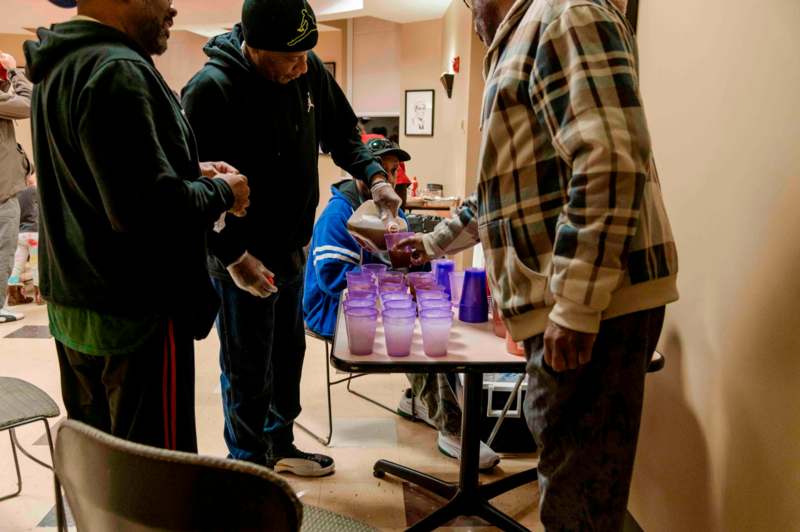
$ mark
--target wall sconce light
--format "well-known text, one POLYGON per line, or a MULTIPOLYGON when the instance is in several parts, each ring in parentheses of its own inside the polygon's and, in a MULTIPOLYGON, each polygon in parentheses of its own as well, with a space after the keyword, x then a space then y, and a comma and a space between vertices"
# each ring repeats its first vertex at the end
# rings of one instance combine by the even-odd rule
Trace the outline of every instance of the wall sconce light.
POLYGON ((454 82, 454 74, 445 72, 440 76, 440 80, 442 84, 445 89, 448 98, 452 98, 452 93, 454 82))

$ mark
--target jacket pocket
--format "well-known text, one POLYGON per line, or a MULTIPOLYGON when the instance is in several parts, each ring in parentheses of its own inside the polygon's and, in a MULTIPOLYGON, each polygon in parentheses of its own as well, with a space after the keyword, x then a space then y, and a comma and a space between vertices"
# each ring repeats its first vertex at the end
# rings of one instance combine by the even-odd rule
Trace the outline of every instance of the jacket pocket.
POLYGON ((491 284, 493 298, 504 317, 514 316, 552 305, 553 299, 548 288, 548 277, 543 274, 528 267, 519 257, 515 247, 509 220, 501 219, 481 225, 479 230, 484 249, 487 273, 491 284))

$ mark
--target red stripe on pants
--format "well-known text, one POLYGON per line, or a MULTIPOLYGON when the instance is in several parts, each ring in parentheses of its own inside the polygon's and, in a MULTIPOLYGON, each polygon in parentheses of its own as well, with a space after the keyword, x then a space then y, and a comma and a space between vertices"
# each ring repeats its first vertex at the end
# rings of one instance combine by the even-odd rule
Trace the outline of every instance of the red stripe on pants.
POLYGON ((177 435, 176 396, 177 392, 176 387, 176 354, 174 328, 173 321, 169 319, 168 326, 168 330, 171 358, 171 394, 170 398, 171 402, 171 434, 172 448, 177 449, 177 435))

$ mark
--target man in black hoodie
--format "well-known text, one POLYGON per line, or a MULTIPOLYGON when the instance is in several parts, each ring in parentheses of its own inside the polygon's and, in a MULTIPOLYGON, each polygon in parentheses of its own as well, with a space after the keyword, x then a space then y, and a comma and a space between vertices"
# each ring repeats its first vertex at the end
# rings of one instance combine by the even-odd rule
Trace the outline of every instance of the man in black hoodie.
POLYGON ((334 462, 327 456, 303 453, 293 445, 293 422, 300 412, 299 388, 305 345, 302 305, 304 246, 309 242, 319 197, 318 161, 319 145, 332 154, 335 163, 366 184, 387 216, 396 216, 400 202, 379 162, 360 142, 356 118, 346 98, 318 57, 309 51, 317 43, 317 29, 313 11, 305 0, 244 0, 241 22, 230 32, 213 38, 204 49, 210 60, 183 90, 183 103, 197 136, 201 157, 225 159, 249 176, 253 203, 247 219, 230 219, 211 245, 210 269, 214 284, 223 301, 218 323, 221 345, 222 392, 225 415, 225 438, 231 456, 304 476, 320 476, 333 472, 334 462))
POLYGON ((24 44, 28 68, 35 85, 32 103, 33 140, 40 192, 40 289, 48 304, 50 328, 55 338, 61 373, 62 393, 68 416, 129 440, 166 448, 196 452, 193 339, 207 336, 219 304, 205 270, 206 234, 225 211, 243 216, 250 195, 246 178, 226 163, 199 163, 191 128, 183 116, 180 104, 156 69, 150 56, 164 52, 175 12, 169 0, 121 2, 110 0, 80 0, 79 17, 38 31, 39 41, 24 44), (172 297, 152 299, 154 269, 172 297), (173 238, 162 238, 165 228, 173 238))

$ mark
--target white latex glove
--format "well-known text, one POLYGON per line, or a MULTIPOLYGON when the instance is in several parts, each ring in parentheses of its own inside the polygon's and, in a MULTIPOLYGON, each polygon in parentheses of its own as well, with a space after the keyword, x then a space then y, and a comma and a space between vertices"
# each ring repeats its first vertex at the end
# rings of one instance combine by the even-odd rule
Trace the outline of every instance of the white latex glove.
POLYGON ((371 188, 371 195, 379 211, 381 219, 391 232, 395 232, 400 230, 400 228, 391 228, 388 226, 398 218, 398 212, 402 202, 401 198, 399 197, 390 183, 384 179, 376 179, 371 188))
POLYGON ((278 291, 274 283, 274 274, 265 267, 261 261, 247 252, 245 252, 239 259, 227 267, 228 271, 237 287, 257 297, 266 298, 278 291))

